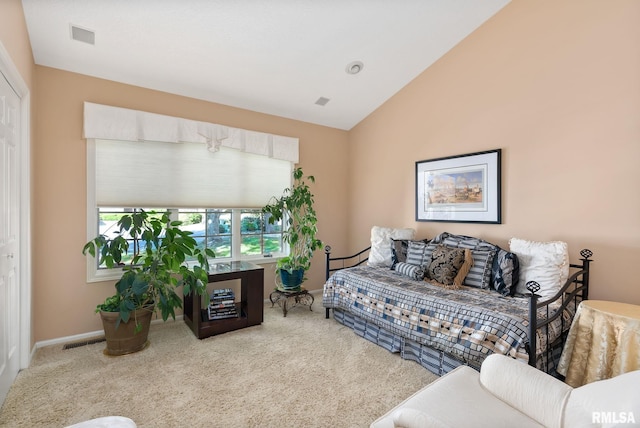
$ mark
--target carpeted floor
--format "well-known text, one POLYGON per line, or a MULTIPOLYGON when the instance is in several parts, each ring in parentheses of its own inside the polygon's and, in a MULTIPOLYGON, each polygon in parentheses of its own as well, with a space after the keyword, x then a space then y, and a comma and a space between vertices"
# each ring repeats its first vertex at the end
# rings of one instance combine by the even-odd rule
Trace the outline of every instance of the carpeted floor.
POLYGON ((38 349, 30 368, 20 372, 0 411, 0 427, 61 427, 100 416, 121 415, 133 419, 140 428, 212 427, 368 427, 372 421, 436 377, 414 362, 407 361, 361 338, 332 319, 324 320, 324 309, 316 301, 311 312, 304 306, 293 308, 285 319, 279 307, 265 306, 263 324, 198 341, 183 321, 152 325, 150 333, 151 345, 143 352, 121 357, 103 356, 104 342, 65 350, 59 345, 38 349))

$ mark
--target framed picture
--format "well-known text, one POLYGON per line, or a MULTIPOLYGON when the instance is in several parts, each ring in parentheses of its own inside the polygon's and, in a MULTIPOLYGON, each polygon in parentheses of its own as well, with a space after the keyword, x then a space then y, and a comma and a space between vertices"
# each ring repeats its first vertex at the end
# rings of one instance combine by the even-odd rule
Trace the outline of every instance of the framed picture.
POLYGON ((501 224, 501 149, 421 161, 416 162, 416 221, 467 222, 490 223, 501 224))

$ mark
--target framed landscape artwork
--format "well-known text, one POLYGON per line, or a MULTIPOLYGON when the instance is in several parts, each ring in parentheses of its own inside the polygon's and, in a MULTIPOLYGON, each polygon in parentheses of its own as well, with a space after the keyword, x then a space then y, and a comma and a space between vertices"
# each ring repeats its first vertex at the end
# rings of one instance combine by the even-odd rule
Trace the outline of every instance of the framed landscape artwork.
POLYGON ((501 149, 420 161, 416 162, 416 221, 501 223, 501 149))

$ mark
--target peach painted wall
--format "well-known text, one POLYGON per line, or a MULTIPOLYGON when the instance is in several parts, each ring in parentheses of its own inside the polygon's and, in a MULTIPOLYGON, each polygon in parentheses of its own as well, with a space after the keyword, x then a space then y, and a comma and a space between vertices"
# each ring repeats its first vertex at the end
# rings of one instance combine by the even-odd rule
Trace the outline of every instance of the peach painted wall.
POLYGON ((21 1, 19 0, 2 0, 0 3, 0 41, 9 54, 18 71, 29 88, 33 91, 32 78, 34 70, 34 62, 21 1))
POLYGON ((511 236, 534 240, 562 240, 568 242, 572 262, 578 261, 580 248, 593 249, 591 298, 613 300, 640 304, 640 287, 635 267, 640 259, 640 104, 640 2, 633 0, 604 1, 600 0, 514 0, 352 130, 349 136, 350 172, 349 241, 352 251, 367 244, 371 225, 416 228, 420 237, 431 237, 443 231, 480 237, 507 248, 511 236), (415 161, 502 148, 502 225, 488 225, 415 221, 415 161))
MULTIPOLYGON (((93 312, 96 305, 113 292, 113 282, 87 283, 85 260, 81 250, 86 240, 86 155, 85 142, 82 138, 83 102, 86 101, 222 124, 235 127, 300 138, 300 165, 306 173, 316 176, 314 188, 319 223, 320 237, 340 249, 346 250, 346 189, 343 183, 347 182, 347 132, 257 113, 113 82, 45 67, 36 66, 38 120, 34 156, 35 172, 35 190, 34 235, 37 239, 33 254, 34 282, 35 341, 39 341, 99 330, 101 326, 99 316, 93 312)), ((318 250, 306 286, 310 289, 320 289, 324 282, 324 254, 318 250)), ((273 264, 266 264, 265 269, 265 298, 274 286, 273 264)), ((314 309, 321 310, 319 301, 314 309)))

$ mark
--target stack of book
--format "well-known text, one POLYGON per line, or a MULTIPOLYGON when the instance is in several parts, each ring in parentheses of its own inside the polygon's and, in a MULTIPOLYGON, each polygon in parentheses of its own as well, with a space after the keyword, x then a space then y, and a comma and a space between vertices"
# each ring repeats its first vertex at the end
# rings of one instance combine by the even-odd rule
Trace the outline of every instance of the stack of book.
POLYGON ((211 293, 209 306, 208 307, 208 316, 209 320, 214 320, 232 318, 238 317, 238 313, 235 304, 235 296, 233 290, 229 288, 224 289, 216 289, 211 293))

